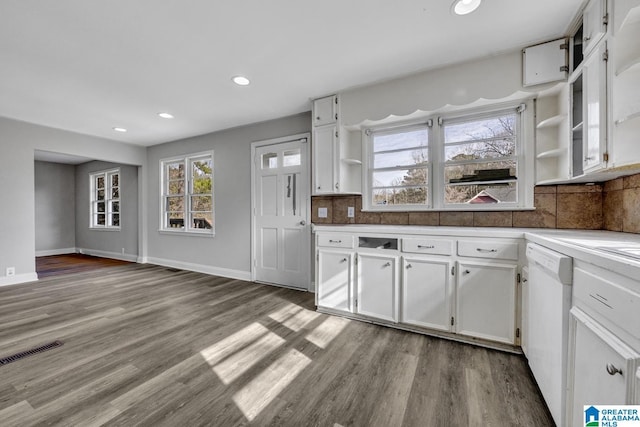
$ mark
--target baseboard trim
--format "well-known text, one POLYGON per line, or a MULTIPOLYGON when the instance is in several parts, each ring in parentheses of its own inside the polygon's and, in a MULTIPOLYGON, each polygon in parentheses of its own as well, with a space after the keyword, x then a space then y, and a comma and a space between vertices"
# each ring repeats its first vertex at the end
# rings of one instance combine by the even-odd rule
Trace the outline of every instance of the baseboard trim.
POLYGON ((164 259, 152 257, 147 257, 147 263, 173 268, 192 271, 207 274, 247 281, 251 281, 251 272, 204 265, 173 260, 164 259))
POLYGON ((138 256, 129 254, 123 254, 115 252, 103 251, 91 249, 81 248, 77 248, 76 252, 87 255, 114 259, 131 262, 138 262, 138 256))
POLYGON ((72 248, 62 248, 58 249, 46 250, 36 251, 35 255, 37 257, 50 256, 59 255, 72 254, 77 253, 77 249, 74 247, 70 247, 72 248))
POLYGON ((0 286, 4 286, 15 285, 25 283, 38 281, 38 277, 37 273, 33 272, 34 273, 29 273, 3 277, 0 278, 0 286))

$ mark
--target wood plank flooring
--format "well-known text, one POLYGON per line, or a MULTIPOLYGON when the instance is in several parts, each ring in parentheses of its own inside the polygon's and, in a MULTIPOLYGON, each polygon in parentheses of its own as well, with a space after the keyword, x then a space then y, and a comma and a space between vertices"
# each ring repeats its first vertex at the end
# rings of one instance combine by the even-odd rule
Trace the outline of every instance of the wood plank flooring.
POLYGON ((114 259, 91 256, 83 254, 73 253, 72 254, 56 255, 52 256, 36 257, 36 271, 39 278, 61 275, 93 270, 100 268, 111 267, 121 265, 129 264, 128 262, 114 259))
POLYGON ((0 425, 5 426, 55 425, 108 426, 241 426, 547 426, 553 424, 523 357, 317 313, 312 294, 151 265, 131 264, 49 278, 34 283, 0 288, 0 358, 56 340, 64 341, 63 346, 0 367, 0 425))

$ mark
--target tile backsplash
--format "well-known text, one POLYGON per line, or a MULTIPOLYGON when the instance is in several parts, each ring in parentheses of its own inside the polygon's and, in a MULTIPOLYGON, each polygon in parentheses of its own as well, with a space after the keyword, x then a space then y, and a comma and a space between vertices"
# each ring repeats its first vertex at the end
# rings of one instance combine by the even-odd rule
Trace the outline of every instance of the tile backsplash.
POLYGON ((536 209, 531 211, 485 211, 397 212, 363 212, 361 208, 362 196, 320 196, 312 197, 312 221, 317 224, 379 224, 445 226, 545 228, 623 231, 633 233, 640 233, 640 173, 599 184, 580 184, 539 186, 535 187, 534 202, 536 209), (317 213, 320 207, 327 207, 327 218, 318 218, 317 213), (346 211, 349 206, 355 206, 355 218, 349 218, 346 211))

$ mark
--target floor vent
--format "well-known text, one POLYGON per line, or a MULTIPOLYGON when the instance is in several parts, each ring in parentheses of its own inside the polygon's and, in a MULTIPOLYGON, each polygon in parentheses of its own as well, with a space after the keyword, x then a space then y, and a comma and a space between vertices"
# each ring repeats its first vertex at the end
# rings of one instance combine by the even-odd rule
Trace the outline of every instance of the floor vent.
POLYGON ((0 359, 0 365, 5 365, 35 354, 36 354, 58 347, 63 345, 63 342, 59 341, 54 342, 50 343, 31 349, 22 352, 0 359))

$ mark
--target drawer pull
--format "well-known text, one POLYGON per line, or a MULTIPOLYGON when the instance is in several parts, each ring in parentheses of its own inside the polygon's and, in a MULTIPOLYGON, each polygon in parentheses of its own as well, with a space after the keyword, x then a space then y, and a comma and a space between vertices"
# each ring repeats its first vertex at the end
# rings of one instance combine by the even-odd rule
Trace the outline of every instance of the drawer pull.
POLYGON ((612 364, 607 364, 606 367, 607 372, 611 375, 615 375, 619 373, 621 375, 623 374, 622 370, 621 370, 617 368, 612 364))
POLYGON ((343 258, 343 259, 339 261, 342 263, 349 261, 347 259, 347 258, 343 258))
POLYGON ((406 267, 406 269, 408 269, 412 268, 412 265, 411 264, 407 264, 406 267))
POLYGON ((329 240, 329 243, 338 243, 338 244, 342 242, 341 240, 329 240))
POLYGON ((392 263, 388 262, 384 264, 383 267, 389 267, 392 265, 390 264, 392 263))
POLYGON ((489 249, 481 248, 477 248, 475 249, 479 252, 489 252, 493 253, 497 252, 497 249, 489 249))
POLYGON ((466 269, 464 272, 464 274, 469 274, 472 272, 470 270, 466 269))
POLYGON ((433 245, 417 245, 418 248, 423 249, 433 249, 436 247, 433 245))

